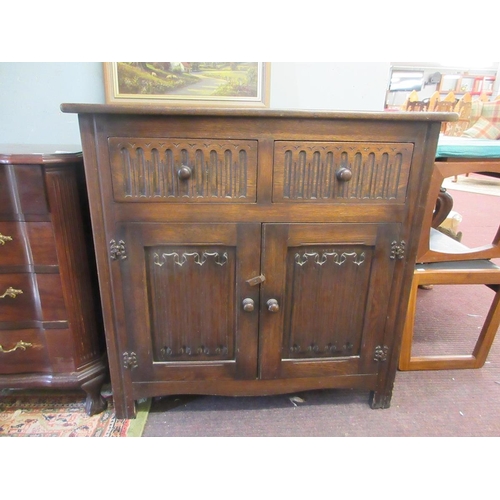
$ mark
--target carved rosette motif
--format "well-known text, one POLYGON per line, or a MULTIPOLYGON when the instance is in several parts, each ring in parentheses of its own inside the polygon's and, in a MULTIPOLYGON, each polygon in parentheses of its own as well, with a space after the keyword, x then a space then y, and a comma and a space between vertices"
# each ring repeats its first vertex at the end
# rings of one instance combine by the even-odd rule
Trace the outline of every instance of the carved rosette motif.
POLYGON ((383 345, 383 346, 378 345, 375 349, 374 358, 374 360, 380 362, 384 362, 387 360, 388 350, 389 350, 388 346, 383 345))
POLYGON ((405 254, 405 248, 406 244, 404 240, 402 240, 399 244, 396 240, 391 243, 391 250, 390 259, 396 260, 395 259, 401 260, 404 258, 405 254))
POLYGON ((121 260, 127 259, 125 243, 123 240, 116 242, 116 240, 111 240, 110 243, 110 256, 111 260, 123 259, 121 260))
POLYGON ((137 356, 135 352, 124 352, 122 358, 123 356, 123 367, 126 369, 133 369, 138 367, 137 356))

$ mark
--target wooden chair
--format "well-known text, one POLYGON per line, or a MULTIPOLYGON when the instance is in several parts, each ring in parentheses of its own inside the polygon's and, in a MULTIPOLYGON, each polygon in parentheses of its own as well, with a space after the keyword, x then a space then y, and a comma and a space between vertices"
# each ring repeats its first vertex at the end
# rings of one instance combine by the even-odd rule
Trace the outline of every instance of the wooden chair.
MULTIPOLYGON (((500 173, 500 159, 470 163, 463 161, 436 161, 424 217, 423 227, 417 253, 417 262, 414 272, 407 315, 403 333, 399 366, 399 370, 429 370, 479 368, 483 367, 500 324, 500 267, 490 260, 500 257, 500 223, 492 243, 478 248, 469 248, 432 227, 436 222, 435 200, 438 198, 443 180, 458 174, 478 172, 493 172, 500 173), (472 353, 466 353, 462 355, 440 355, 412 356, 413 332, 417 300, 417 291, 419 286, 440 284, 457 285, 475 284, 488 286, 496 293, 472 353)), ((499 212, 490 215, 499 222, 499 212)), ((451 209, 448 203, 447 210, 451 209)))
POLYGON ((404 111, 411 111, 415 112, 428 111, 429 104, 429 100, 419 100, 418 93, 414 89, 409 95, 405 102, 401 108, 404 111))
POLYGON ((470 121, 471 119, 472 102, 472 98, 470 93, 466 93, 457 101, 452 110, 453 111, 458 113, 459 117, 458 121, 446 123, 445 135, 449 136, 453 136, 457 137, 462 136, 463 132, 468 129, 471 125, 470 121))
MULTIPOLYGON (((457 100, 455 96, 454 92, 449 92, 443 100, 437 100, 434 107, 434 111, 439 112, 451 112, 455 111, 455 107, 457 103, 457 100)), ((441 126, 441 132, 446 135, 448 135, 447 132, 448 126, 447 128, 448 122, 443 122, 441 126)))
POLYGON ((436 106, 440 99, 440 93, 437 91, 433 93, 429 100, 429 104, 428 111, 432 112, 436 111, 436 106))

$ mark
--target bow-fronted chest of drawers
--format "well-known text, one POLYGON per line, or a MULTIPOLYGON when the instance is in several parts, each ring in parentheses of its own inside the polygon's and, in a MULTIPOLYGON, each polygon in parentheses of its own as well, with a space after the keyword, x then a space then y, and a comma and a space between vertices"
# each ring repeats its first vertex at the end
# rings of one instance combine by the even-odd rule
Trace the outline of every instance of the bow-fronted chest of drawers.
POLYGON ((107 376, 107 367, 103 358, 104 344, 92 236, 90 225, 81 152, 63 152, 59 146, 0 145, 0 388, 22 389, 43 387, 66 388, 81 388, 87 393, 86 410, 90 415, 104 410, 105 403, 100 393, 103 382, 107 376))

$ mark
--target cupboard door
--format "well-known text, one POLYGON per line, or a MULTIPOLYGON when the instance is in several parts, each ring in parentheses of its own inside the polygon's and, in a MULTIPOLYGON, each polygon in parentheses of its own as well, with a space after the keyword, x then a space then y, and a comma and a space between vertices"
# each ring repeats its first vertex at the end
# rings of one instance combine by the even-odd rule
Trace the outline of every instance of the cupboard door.
POLYGON ((131 374, 133 381, 152 381, 208 379, 257 378, 258 287, 252 287, 245 281, 259 274, 261 231, 261 224, 130 224, 126 227, 127 258, 122 261, 124 308, 128 335, 128 352, 135 353, 136 362, 131 374), (253 301, 254 307, 242 307, 245 299, 253 301))
POLYGON ((400 224, 263 224, 263 273, 266 279, 261 288, 260 375, 263 379, 377 373, 375 350, 382 342, 390 298, 395 259, 391 259, 391 243, 397 239, 400 224))

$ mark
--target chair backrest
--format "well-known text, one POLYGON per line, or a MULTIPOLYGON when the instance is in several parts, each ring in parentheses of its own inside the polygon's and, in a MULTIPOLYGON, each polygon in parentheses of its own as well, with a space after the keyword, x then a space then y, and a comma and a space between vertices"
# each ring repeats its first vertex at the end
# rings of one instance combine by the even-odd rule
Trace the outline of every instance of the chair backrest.
POLYGON ((429 100, 419 100, 419 97, 417 91, 413 90, 409 95, 405 102, 401 108, 404 111, 420 112, 421 111, 428 111, 429 105, 429 100))
MULTIPOLYGON (((443 100, 438 100, 435 102, 434 109, 435 112, 451 112, 455 111, 455 107, 457 103, 457 100, 453 92, 449 92, 443 100)), ((448 128, 449 123, 443 122, 441 126, 441 132, 446 135, 448 135, 447 131, 449 127, 448 128)))
POLYGON ((406 111, 419 111, 421 112, 428 111, 429 103, 429 101, 421 100, 423 101, 408 101, 406 105, 406 111))
POLYGON ((470 93, 466 93, 458 100, 454 106, 452 111, 459 113, 459 119, 455 122, 445 123, 445 127, 444 134, 448 136, 453 136, 458 137, 462 135, 464 131, 468 129, 471 125, 472 98, 470 93))
POLYGON ((449 92, 443 100, 440 100, 435 103, 434 111, 441 112, 453 112, 455 109, 455 105, 457 104, 457 100, 453 92, 449 92))
POLYGON ((436 202, 439 198, 441 187, 445 178, 453 177, 457 175, 475 173, 494 173, 500 176, 500 159, 492 160, 468 161, 436 161, 435 163, 426 205, 417 255, 417 262, 421 263, 470 260, 500 258, 500 213, 492 213, 491 216, 498 228, 492 241, 480 247, 470 248, 462 244, 450 237, 436 230, 433 226, 433 222, 436 210, 436 202))
POLYGON ((433 93, 429 100, 429 106, 428 111, 432 112, 436 111, 436 104, 439 102, 440 98, 440 93, 437 91, 433 93))

